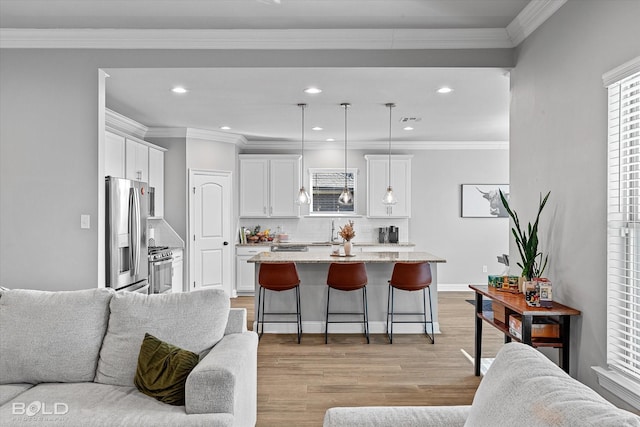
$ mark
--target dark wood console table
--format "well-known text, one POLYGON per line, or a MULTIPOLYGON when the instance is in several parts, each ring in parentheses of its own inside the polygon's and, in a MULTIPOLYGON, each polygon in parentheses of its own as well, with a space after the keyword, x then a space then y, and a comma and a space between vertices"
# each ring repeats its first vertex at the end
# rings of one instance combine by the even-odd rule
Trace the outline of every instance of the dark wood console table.
POLYGON ((569 373, 570 353, 570 318, 581 314, 580 311, 555 302, 554 301, 551 308, 531 307, 526 304, 523 294, 515 294, 503 291, 499 291, 494 288, 486 286, 468 285, 475 293, 476 316, 475 323, 475 375, 480 376, 481 356, 482 326, 483 320, 505 334, 505 342, 516 341, 536 347, 551 347, 558 348, 560 353, 559 364, 564 371, 569 373), (535 317, 542 317, 556 320, 559 325, 559 338, 544 338, 532 337, 532 325, 535 317), (493 312, 483 312, 483 296, 489 298, 503 307, 505 322, 495 319, 493 312), (510 314, 519 314, 522 318, 521 339, 515 336, 509 332, 509 318, 510 314))

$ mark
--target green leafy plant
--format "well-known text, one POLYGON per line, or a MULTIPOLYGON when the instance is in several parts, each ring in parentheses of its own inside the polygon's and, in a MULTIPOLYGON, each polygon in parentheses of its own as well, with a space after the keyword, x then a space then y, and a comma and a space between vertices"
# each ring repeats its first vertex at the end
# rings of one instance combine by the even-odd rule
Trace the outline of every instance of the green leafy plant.
POLYGON ((503 204, 515 225, 512 229, 522 262, 516 263, 522 270, 522 276, 529 280, 536 277, 541 277, 547 265, 549 255, 543 256, 542 252, 538 252, 538 226, 541 213, 550 195, 549 191, 544 198, 540 194, 540 199, 538 211, 534 224, 528 223, 526 230, 521 230, 519 219, 517 213, 511 209, 507 200, 501 190, 500 195, 503 204))

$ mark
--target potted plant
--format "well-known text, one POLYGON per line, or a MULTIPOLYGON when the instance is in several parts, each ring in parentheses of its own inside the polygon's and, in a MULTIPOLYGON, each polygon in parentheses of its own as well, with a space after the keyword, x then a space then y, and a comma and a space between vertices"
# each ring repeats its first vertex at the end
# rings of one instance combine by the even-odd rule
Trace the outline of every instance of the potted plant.
POLYGON ((526 230, 521 228, 518 216, 516 212, 510 208, 509 203, 501 190, 500 195, 503 204, 509 215, 514 222, 515 227, 512 230, 519 252, 521 261, 516 264, 522 269, 522 275, 527 281, 531 281, 532 279, 541 277, 547 265, 548 255, 544 255, 538 251, 538 226, 541 213, 551 193, 549 191, 543 199, 541 194, 537 215, 534 224, 528 223, 526 230))

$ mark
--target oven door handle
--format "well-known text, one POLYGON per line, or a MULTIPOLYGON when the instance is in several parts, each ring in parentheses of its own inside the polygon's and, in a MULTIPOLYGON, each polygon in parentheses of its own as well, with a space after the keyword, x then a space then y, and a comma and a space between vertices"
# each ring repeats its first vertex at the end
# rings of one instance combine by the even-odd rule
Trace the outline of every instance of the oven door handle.
POLYGON ((160 266, 168 263, 172 263, 173 261, 172 257, 167 259, 159 260, 155 261, 151 261, 151 265, 155 267, 156 266, 160 266))

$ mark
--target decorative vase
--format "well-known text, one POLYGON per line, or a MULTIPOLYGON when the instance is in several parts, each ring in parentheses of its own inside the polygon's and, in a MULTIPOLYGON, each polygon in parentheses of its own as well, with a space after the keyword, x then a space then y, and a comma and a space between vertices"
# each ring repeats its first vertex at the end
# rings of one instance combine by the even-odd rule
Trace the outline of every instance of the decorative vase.
POLYGON ((351 241, 345 241, 344 244, 344 250, 345 256, 350 256, 351 254, 352 245, 351 241))

